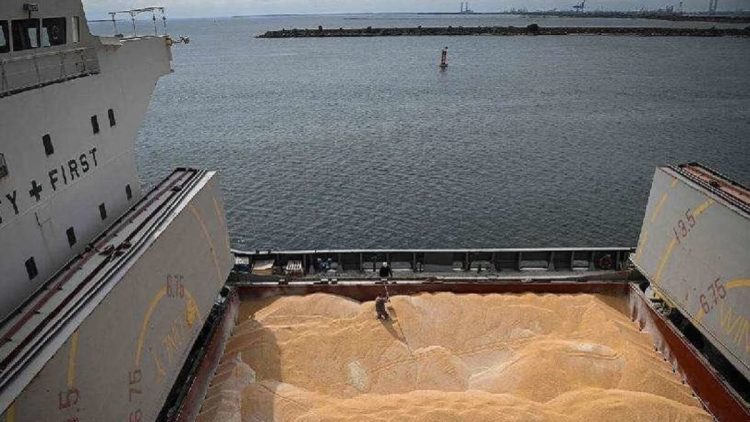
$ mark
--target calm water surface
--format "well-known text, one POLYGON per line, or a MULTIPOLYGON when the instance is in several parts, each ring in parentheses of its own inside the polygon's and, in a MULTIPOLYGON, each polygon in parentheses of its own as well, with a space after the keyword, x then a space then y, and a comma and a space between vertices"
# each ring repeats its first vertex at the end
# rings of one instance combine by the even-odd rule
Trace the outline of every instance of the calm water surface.
POLYGON ((655 165, 699 160, 747 184, 750 180, 750 40, 735 38, 656 38, 593 36, 545 37, 433 37, 260 40, 252 35, 279 28, 444 25, 566 25, 699 26, 708 24, 630 20, 531 18, 504 16, 321 16, 186 20, 171 22, 171 33, 190 35, 192 44, 174 47, 174 74, 161 79, 137 143, 139 167, 145 186, 153 185, 177 165, 219 169, 235 248, 405 248, 635 245, 655 165), (449 46, 450 68, 442 74, 436 67, 441 47, 449 46))

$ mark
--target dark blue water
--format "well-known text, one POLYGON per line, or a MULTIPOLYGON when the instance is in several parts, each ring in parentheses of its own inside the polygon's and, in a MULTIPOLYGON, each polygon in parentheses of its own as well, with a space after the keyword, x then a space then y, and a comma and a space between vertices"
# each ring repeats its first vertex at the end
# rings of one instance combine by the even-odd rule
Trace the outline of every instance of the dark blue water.
MULTIPOLYGON (((171 33, 191 36, 191 45, 174 47, 174 74, 161 79, 137 143, 139 166, 145 185, 152 185, 177 165, 220 170, 233 245, 240 248, 400 248, 562 246, 630 246, 636 242, 655 166, 698 160, 747 184, 750 180, 750 40, 735 38, 652 38, 600 36, 537 37, 433 37, 260 40, 252 35, 279 28, 444 25, 526 25, 536 20, 518 17, 434 17, 394 15, 390 16, 269 17, 171 22, 171 33), (440 49, 449 46, 450 68, 442 74, 437 67, 440 49)), ((677 22, 546 19, 541 25, 692 25, 677 22)))

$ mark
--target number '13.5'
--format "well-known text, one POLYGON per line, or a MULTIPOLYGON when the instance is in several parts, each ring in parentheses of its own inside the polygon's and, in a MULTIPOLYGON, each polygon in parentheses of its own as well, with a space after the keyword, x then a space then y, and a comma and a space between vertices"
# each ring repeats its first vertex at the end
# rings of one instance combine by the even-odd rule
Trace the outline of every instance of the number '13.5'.
POLYGON ((686 238, 689 233, 691 228, 695 227, 696 223, 695 217, 689 208, 685 213, 685 221, 681 217, 678 221, 675 227, 673 227, 673 231, 676 239, 680 244, 682 239, 686 238))

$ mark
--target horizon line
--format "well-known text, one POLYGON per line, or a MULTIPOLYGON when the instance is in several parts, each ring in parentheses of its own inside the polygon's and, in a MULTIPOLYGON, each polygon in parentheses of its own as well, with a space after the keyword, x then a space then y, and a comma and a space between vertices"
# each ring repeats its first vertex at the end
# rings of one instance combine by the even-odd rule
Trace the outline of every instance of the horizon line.
MULTIPOLYGON (((474 11, 471 13, 464 13, 453 11, 417 11, 405 12, 387 11, 365 12, 350 12, 280 13, 271 13, 227 15, 174 16, 168 18, 173 20, 188 19, 223 19, 242 18, 265 17, 291 17, 314 16, 342 16, 365 15, 458 15, 466 16, 479 15, 496 15, 505 14, 510 15, 517 14, 521 15, 525 13, 541 13, 548 12, 552 13, 569 12, 573 12, 572 10, 558 9, 548 9, 544 10, 509 10, 484 12, 474 11)), ((611 12, 615 13, 654 12, 658 12, 660 9, 646 10, 633 9, 627 10, 610 9, 612 10, 594 10, 590 12, 611 12)), ((93 18, 86 20, 89 22, 111 22, 111 18, 105 18, 97 19, 98 13, 93 13, 93 18)), ((742 14, 750 12, 750 10, 717 11, 717 12, 727 14, 742 14)), ((682 12, 685 14, 700 14, 706 12, 699 10, 694 11, 682 12)))

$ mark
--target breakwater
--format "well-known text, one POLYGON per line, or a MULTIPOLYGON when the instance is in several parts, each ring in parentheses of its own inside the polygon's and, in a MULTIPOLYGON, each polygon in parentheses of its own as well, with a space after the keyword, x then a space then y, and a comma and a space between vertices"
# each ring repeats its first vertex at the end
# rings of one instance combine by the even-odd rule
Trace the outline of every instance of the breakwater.
POLYGON ((509 27, 491 26, 465 27, 460 26, 436 27, 409 27, 375 28, 371 27, 347 29, 343 28, 334 29, 319 27, 315 29, 285 29, 265 32, 256 38, 299 38, 322 37, 365 37, 388 36, 462 36, 477 35, 506 36, 535 35, 603 35, 658 36, 682 36, 705 37, 731 36, 750 37, 750 27, 744 29, 694 28, 658 28, 636 27, 542 27, 534 24, 523 27, 509 27))

